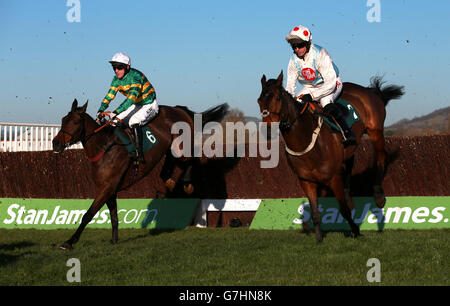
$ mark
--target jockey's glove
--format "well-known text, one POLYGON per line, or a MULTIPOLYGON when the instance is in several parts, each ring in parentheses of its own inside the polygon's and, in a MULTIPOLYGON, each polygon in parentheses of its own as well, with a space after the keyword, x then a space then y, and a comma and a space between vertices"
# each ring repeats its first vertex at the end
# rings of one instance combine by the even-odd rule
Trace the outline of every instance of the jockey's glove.
POLYGON ((103 124, 105 120, 105 116, 102 112, 98 112, 96 116, 97 120, 96 120, 98 124, 103 124))
POLYGON ((306 95, 302 95, 300 98, 302 101, 306 103, 307 102, 312 102, 313 100, 311 95, 309 94, 304 94, 306 95))
POLYGON ((116 116, 118 114, 114 114, 114 118, 111 121, 110 125, 113 126, 120 126, 122 122, 122 120, 116 116))

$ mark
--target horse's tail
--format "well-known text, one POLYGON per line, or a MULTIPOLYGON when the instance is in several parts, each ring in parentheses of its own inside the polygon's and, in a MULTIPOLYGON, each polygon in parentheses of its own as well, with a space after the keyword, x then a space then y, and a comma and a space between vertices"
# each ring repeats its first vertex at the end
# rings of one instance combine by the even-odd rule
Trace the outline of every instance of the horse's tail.
POLYGON ((378 96, 383 100, 385 106, 387 106, 388 102, 393 99, 398 99, 402 96, 403 96, 405 92, 404 90, 404 86, 392 85, 384 86, 382 89, 382 87, 385 82, 383 81, 381 76, 375 76, 371 78, 371 79, 369 88, 373 89, 378 96))
POLYGON ((202 115, 202 126, 203 126, 207 123, 213 121, 218 122, 222 121, 222 120, 228 112, 229 106, 227 103, 225 103, 211 108, 201 113, 202 115))
MULTIPOLYGON (((211 108, 201 113, 202 117, 202 128, 207 123, 212 121, 219 122, 223 119, 228 112, 229 106, 227 103, 225 103, 211 108)), ((189 114, 192 119, 194 119, 194 117, 195 113, 184 106, 176 106, 181 108, 189 114)))

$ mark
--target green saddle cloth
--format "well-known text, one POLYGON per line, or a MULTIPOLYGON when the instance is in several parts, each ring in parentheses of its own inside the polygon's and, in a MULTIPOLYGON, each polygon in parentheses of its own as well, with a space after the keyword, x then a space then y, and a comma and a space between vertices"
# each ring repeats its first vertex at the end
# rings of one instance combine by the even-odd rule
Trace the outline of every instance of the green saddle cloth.
MULTIPOLYGON (((143 149, 143 153, 144 153, 152 148, 158 144, 158 141, 156 137, 152 132, 148 126, 144 126, 143 128, 142 126, 143 149)), ((129 153, 133 153, 136 149, 134 144, 129 137, 123 130, 119 128, 115 128, 114 131, 115 135, 118 137, 129 153)))
MULTIPOLYGON (((349 102, 341 98, 334 102, 335 103, 336 103, 339 108, 340 108, 346 119, 346 122, 349 128, 351 128, 353 124, 354 124, 359 121, 360 121, 360 118, 356 111, 353 107, 349 102)), ((336 131, 340 131, 340 129, 333 121, 326 117, 326 116, 322 115, 322 116, 324 120, 332 129, 336 131)))

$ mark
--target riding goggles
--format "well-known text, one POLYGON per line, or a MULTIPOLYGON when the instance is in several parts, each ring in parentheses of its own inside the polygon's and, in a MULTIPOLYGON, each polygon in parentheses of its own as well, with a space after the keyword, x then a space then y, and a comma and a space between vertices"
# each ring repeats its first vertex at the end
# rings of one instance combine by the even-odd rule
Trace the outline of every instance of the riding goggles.
POLYGON ((122 70, 126 69, 126 65, 124 64, 112 64, 112 67, 114 71, 117 70, 122 70))
POLYGON ((297 43, 291 44, 292 49, 295 51, 296 48, 299 48, 300 49, 307 46, 308 43, 306 42, 300 42, 302 43, 297 43))

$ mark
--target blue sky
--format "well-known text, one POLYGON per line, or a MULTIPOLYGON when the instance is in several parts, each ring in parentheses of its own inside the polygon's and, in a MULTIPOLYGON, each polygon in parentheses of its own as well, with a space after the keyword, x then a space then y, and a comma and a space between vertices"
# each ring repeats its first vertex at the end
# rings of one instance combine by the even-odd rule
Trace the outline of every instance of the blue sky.
MULTIPOLYGON (((89 99, 88 112, 94 116, 107 90, 114 74, 108 62, 114 53, 121 51, 131 56, 132 66, 143 72, 154 86, 159 104, 172 105, 185 105, 195 111, 202 111, 219 103, 228 102, 232 108, 238 108, 248 116, 259 116, 259 108, 256 101, 260 93, 260 79, 264 73, 269 78, 276 78, 282 69, 285 73, 291 51, 284 38, 292 27, 301 24, 311 28, 314 42, 326 48, 339 68, 342 80, 367 86, 371 76, 383 74, 386 81, 405 86, 406 94, 402 99, 392 101, 388 107, 386 126, 404 118, 410 119, 450 105, 450 55, 449 23, 450 1, 380 0, 382 21, 369 23, 366 17, 368 11, 367 0, 325 1, 213 1, 119 1, 81 0, 80 22, 68 22, 66 14, 72 7, 66 6, 67 0, 34 1, 30 0, 0 1, 0 62, 2 69, 0 76, 0 122, 59 123, 61 118, 67 113, 74 98, 83 103, 89 99)), ((114 109, 124 100, 119 93, 111 105, 114 109)))

